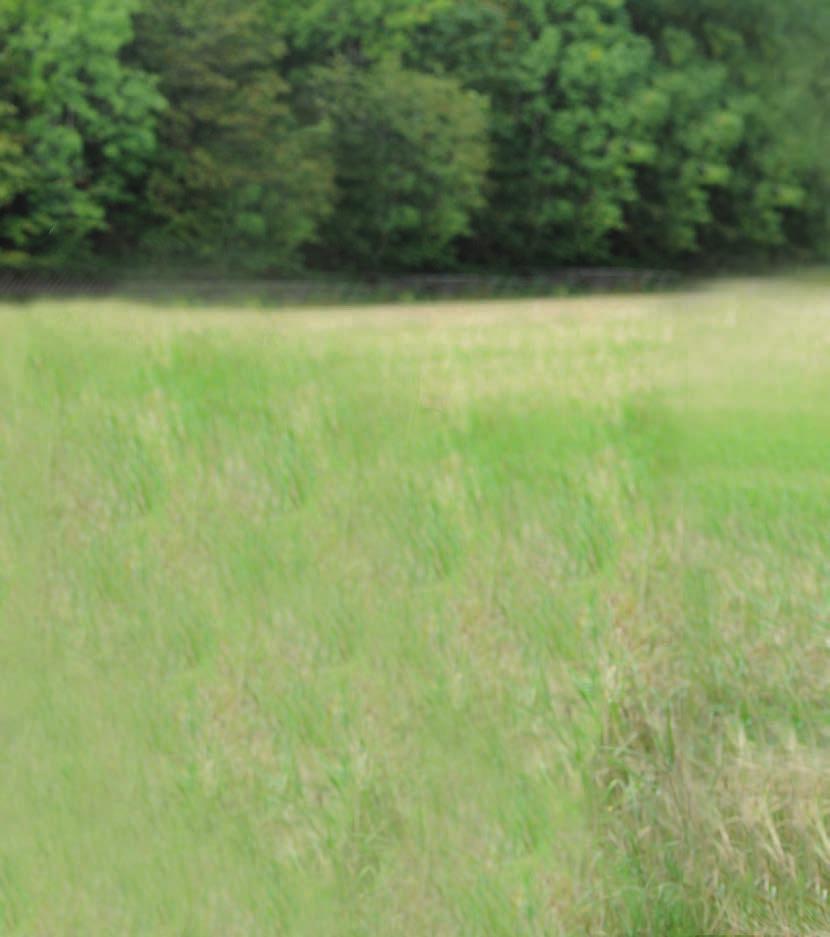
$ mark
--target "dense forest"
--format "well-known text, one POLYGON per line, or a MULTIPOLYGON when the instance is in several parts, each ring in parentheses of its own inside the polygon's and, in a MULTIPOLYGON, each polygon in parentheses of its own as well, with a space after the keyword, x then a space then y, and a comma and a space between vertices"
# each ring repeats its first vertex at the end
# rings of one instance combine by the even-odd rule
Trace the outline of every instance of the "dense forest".
POLYGON ((0 268, 66 270, 174 267, 282 275, 304 270, 349 272, 539 269, 579 264, 699 266, 722 262, 812 261, 828 257, 830 233, 830 4, 822 0, 341 0, 0 0, 0 268))

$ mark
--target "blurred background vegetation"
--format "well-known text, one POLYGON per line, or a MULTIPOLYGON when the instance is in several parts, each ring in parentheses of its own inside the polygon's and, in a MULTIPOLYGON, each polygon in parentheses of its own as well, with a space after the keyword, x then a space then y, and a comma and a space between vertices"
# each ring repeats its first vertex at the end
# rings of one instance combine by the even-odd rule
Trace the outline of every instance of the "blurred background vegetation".
POLYGON ((816 262, 829 257, 830 9, 824 0, 577 0, 254 0, 85 0, 0 0, 0 268, 8 270, 179 270, 278 275, 306 272, 437 272, 492 269, 526 270, 590 264, 707 269, 723 263, 816 262))

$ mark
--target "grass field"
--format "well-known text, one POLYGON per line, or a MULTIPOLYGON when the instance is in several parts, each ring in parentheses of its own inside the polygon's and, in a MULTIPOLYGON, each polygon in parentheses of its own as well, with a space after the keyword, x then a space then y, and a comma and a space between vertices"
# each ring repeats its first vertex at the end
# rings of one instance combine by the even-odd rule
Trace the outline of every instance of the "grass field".
POLYGON ((510 303, 282 312, 164 309, 98 301, 0 307, 0 930, 5 937, 44 935, 245 935, 560 935, 830 935, 830 286, 779 282, 725 286, 696 294, 510 303))

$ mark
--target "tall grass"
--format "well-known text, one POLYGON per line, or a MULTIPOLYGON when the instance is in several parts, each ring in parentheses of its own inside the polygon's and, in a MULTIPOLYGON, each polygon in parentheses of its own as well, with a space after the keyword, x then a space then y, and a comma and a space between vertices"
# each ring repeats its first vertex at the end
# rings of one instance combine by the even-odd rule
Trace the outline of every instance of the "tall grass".
POLYGON ((7 935, 562 935, 828 934, 830 925, 830 295, 825 286, 764 285, 691 295, 270 314, 238 311, 187 312, 99 302, 37 304, 0 310, 0 932, 7 935))

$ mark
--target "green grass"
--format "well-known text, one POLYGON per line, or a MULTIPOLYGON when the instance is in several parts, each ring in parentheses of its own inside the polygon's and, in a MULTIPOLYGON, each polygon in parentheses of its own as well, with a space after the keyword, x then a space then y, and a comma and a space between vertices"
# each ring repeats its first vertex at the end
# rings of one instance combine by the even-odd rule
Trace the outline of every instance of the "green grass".
POLYGON ((561 935, 829 934, 830 907, 830 292, 822 284, 764 284, 683 295, 290 313, 172 310, 100 302, 0 307, 0 934, 16 935, 561 935))

